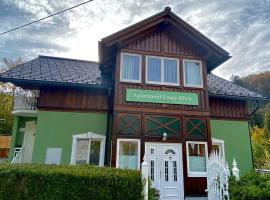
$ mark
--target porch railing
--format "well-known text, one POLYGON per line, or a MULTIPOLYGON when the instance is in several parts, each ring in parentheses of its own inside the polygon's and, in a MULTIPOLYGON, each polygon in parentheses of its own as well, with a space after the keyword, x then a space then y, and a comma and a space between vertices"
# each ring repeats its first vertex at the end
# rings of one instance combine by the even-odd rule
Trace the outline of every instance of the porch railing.
POLYGON ((11 164, 15 164, 22 163, 23 149, 23 147, 19 147, 21 148, 15 148, 14 151, 13 155, 13 159, 11 163, 11 164))
POLYGON ((14 110, 36 110, 37 108, 37 103, 38 97, 34 96, 20 95, 18 95, 14 97, 14 110))

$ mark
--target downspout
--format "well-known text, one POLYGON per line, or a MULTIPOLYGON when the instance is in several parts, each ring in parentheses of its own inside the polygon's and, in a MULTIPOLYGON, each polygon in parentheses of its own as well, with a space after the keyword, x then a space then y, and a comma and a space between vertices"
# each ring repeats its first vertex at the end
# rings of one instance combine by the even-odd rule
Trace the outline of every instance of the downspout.
POLYGON ((248 115, 249 117, 248 123, 249 135, 250 142, 251 152, 251 156, 252 160, 253 170, 255 169, 254 163, 253 150, 251 138, 250 122, 250 118, 259 108, 259 104, 258 100, 254 102, 256 102, 256 106, 251 112, 250 111, 248 115))
POLYGON ((108 105, 107 118, 106 133, 106 137, 105 154, 105 163, 103 163, 107 166, 109 166, 110 162, 110 153, 112 152, 109 152, 110 148, 110 135, 111 129, 110 131, 111 126, 111 122, 112 106, 111 96, 112 94, 112 89, 110 88, 108 88, 108 105))

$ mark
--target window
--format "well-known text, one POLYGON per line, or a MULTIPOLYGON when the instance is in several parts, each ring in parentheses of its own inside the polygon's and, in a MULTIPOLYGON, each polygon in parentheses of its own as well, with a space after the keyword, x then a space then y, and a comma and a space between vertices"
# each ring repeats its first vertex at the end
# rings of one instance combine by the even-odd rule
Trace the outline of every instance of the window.
POLYGON ((147 56, 146 59, 146 83, 158 84, 165 85, 179 85, 179 63, 178 59, 172 58, 164 58, 151 56, 147 56))
POLYGON ((193 87, 202 88, 203 86, 203 78, 202 67, 202 63, 201 61, 191 60, 183 60, 184 72, 184 86, 189 87, 193 87))
POLYGON ((138 83, 141 82, 141 56, 136 54, 134 54, 122 53, 121 56, 121 81, 134 82, 138 83))
POLYGON ((105 136, 97 134, 90 132, 86 133, 77 135, 73 135, 72 155, 71 156, 71 164, 91 164, 99 166, 103 166, 104 165, 105 145, 105 136))
POLYGON ((117 158, 116 167, 121 168, 128 169, 132 169, 137 170, 135 169, 140 169, 140 140, 138 139, 118 139, 117 142, 117 158))
POLYGON ((219 139, 212 138, 212 152, 214 151, 218 153, 219 155, 225 159, 225 154, 224 145, 224 141, 219 139))
POLYGON ((193 142, 189 141, 186 145, 187 151, 187 158, 188 176, 191 177, 206 177, 206 167, 207 149, 207 143, 205 142, 193 142))

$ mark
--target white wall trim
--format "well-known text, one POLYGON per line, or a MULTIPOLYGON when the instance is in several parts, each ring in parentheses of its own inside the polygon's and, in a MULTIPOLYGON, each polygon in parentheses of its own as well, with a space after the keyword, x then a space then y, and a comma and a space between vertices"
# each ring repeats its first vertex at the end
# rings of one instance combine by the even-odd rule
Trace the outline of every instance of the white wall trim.
POLYGON ((71 157, 71 161, 70 164, 75 165, 76 163, 76 152, 77 140, 80 139, 87 139, 95 141, 101 141, 100 148, 100 153, 99 166, 104 166, 105 150, 105 146, 106 136, 97 133, 91 132, 86 132, 88 133, 78 134, 72 135, 73 140, 72 145, 71 157))
POLYGON ((187 167, 188 177, 205 177, 207 176, 207 172, 206 171, 204 172, 191 172, 189 166, 189 153, 188 144, 204 144, 205 146, 205 157, 207 162, 208 156, 208 151, 207 142, 195 141, 187 141, 186 144, 186 153, 187 163, 187 167))
POLYGON ((118 138, 117 141, 117 147, 116 162, 116 168, 119 168, 119 145, 121 141, 137 141, 138 143, 138 159, 137 167, 138 171, 140 168, 140 164, 141 164, 140 160, 141 148, 140 139, 130 139, 122 138, 118 138))

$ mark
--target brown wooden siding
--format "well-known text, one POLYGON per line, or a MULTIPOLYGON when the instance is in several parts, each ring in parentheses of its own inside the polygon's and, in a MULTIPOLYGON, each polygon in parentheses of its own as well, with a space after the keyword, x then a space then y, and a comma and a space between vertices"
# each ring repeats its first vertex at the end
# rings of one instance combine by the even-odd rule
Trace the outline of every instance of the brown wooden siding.
POLYGON ((210 110, 210 114, 211 118, 217 118, 236 119, 244 119, 244 120, 248 119, 248 111, 247 102, 243 100, 236 100, 221 98, 210 98, 209 100, 210 110))
POLYGON ((53 109, 68 110, 91 111, 89 110, 96 111, 107 111, 108 109, 108 101, 107 92, 105 91, 98 90, 66 88, 57 88, 45 87, 47 88, 42 88, 40 91, 40 96, 38 100, 38 108, 53 109))

